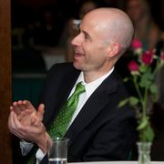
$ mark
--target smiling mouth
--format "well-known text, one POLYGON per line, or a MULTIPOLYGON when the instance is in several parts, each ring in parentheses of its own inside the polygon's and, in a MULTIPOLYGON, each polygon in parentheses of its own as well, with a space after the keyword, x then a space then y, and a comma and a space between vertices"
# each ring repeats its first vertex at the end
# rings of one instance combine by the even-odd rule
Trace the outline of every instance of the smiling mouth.
POLYGON ((78 52, 74 54, 75 59, 76 58, 84 56, 84 54, 80 53, 79 54, 78 52))

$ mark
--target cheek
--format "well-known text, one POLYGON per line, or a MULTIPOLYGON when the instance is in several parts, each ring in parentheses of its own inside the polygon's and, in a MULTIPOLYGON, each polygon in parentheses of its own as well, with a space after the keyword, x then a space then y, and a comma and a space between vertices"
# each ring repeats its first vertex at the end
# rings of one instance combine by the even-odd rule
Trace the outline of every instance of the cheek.
POLYGON ((106 58, 105 55, 101 49, 99 49, 93 48, 95 49, 91 49, 93 50, 87 53, 89 54, 86 54, 86 63, 90 63, 91 65, 91 63, 97 65, 99 62, 99 64, 103 62, 104 62, 105 58, 106 58))
POLYGON ((99 44, 85 43, 84 42, 83 47, 84 53, 87 54, 95 55, 99 53, 102 53, 103 49, 99 44))
POLYGON ((85 59, 87 63, 93 61, 95 61, 102 60, 102 59, 105 55, 105 49, 102 44, 103 43, 98 43, 96 42, 95 44, 91 43, 87 43, 83 44, 83 50, 85 55, 85 59))

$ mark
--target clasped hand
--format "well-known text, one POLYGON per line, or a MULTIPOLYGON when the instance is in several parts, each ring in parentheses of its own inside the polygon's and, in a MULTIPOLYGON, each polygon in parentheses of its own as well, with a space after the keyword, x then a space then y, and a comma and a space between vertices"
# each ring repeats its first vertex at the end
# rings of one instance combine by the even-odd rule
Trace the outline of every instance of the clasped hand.
POLYGON ((26 100, 22 101, 14 102, 10 108, 10 113, 8 121, 8 126, 11 133, 12 133, 21 139, 28 141, 33 142, 39 146, 44 153, 46 153, 48 148, 51 143, 52 142, 50 137, 46 131, 44 124, 42 123, 43 119, 44 111, 44 104, 40 104, 37 111, 34 107, 29 101, 26 100))

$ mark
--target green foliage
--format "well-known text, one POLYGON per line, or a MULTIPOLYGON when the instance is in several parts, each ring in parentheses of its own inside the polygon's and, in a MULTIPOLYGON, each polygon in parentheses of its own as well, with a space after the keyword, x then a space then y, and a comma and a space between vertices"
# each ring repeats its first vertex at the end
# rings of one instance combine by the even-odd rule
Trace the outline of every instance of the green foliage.
POLYGON ((139 99, 136 97, 132 97, 134 96, 130 97, 129 102, 131 106, 135 106, 139 103, 139 99))
POLYGON ((119 103, 118 107, 121 108, 122 107, 129 102, 129 99, 125 99, 120 102, 119 103))
POLYGON ((130 76, 125 78, 124 82, 130 81, 134 84, 134 88, 136 89, 137 96, 132 96, 124 100, 119 103, 119 107, 123 107, 124 105, 128 103, 135 108, 140 109, 138 116, 138 125, 137 129, 139 132, 139 138, 141 142, 152 142, 154 137, 154 132, 151 126, 149 117, 151 117, 147 115, 147 106, 150 102, 154 102, 157 100, 158 96, 158 88, 155 82, 155 78, 156 74, 161 67, 164 63, 164 53, 161 53, 161 57, 155 55, 155 50, 143 51, 142 47, 137 46, 139 45, 143 46, 142 45, 138 40, 134 40, 136 41, 132 43, 132 47, 134 48, 134 58, 135 60, 130 61, 128 67, 130 70, 131 74, 130 76))

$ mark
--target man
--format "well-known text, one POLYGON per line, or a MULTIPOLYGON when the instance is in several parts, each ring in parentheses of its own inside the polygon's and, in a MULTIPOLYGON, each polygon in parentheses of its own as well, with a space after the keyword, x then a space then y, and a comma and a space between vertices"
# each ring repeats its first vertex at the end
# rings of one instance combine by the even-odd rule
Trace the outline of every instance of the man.
POLYGON ((23 149, 30 149, 36 145, 38 148, 36 155, 37 161, 41 161, 41 163, 46 163, 46 153, 51 144, 52 139, 47 131, 50 129, 52 124, 59 114, 62 105, 74 91, 77 83, 82 82, 85 87, 85 91, 80 95, 79 102, 64 137, 69 138, 68 162, 93 161, 124 160, 128 159, 128 157, 135 135, 134 111, 127 105, 121 108, 118 107, 119 102, 126 98, 128 95, 121 81, 114 68, 114 66, 117 61, 130 45, 134 30, 131 22, 128 16, 121 10, 112 8, 100 8, 92 11, 87 14, 82 21, 79 34, 71 41, 75 51, 73 67, 71 63, 60 64, 54 65, 48 73, 41 99, 37 112, 30 102, 26 101, 22 101, 14 102, 10 108, 11 112, 9 118, 9 130, 18 137, 24 140, 30 141, 34 144, 27 143, 21 144, 22 153, 26 154, 29 152, 23 149))

